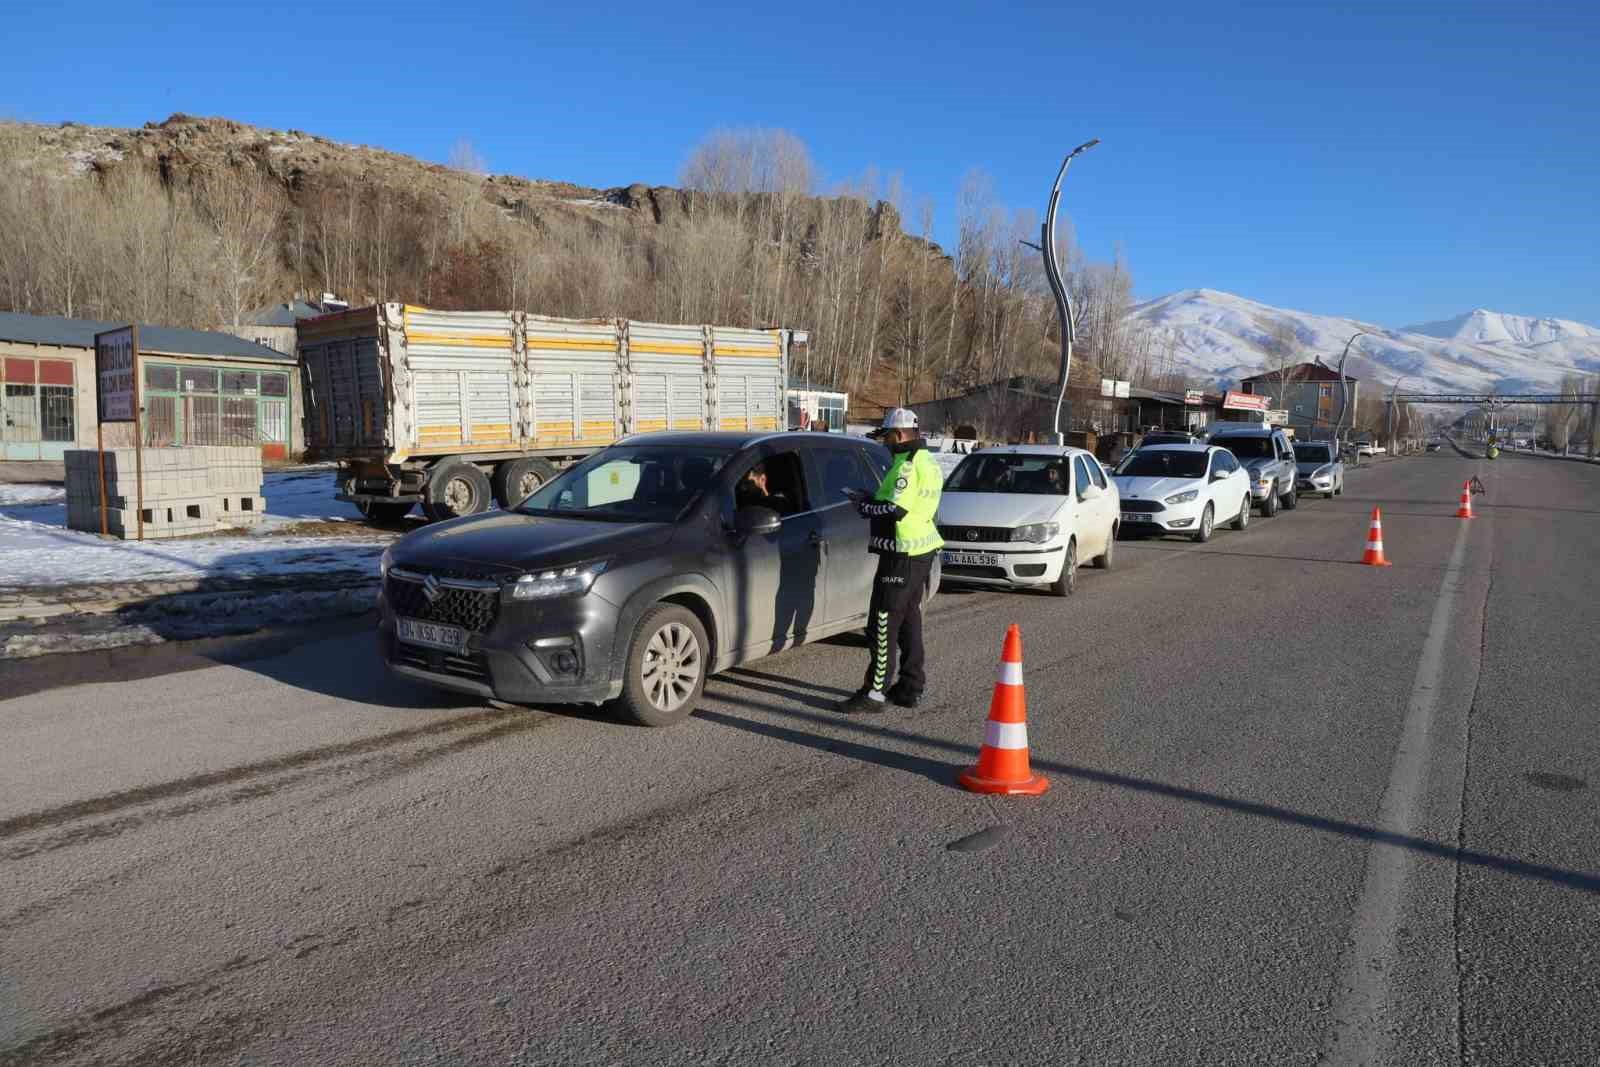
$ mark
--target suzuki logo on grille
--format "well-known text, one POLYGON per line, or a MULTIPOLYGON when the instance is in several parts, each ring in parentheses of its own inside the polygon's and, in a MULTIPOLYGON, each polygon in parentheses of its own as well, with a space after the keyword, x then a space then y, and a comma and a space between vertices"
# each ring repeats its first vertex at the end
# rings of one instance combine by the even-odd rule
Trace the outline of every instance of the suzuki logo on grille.
POLYGON ((423 580, 423 593, 430 605, 436 602, 445 594, 436 575, 430 574, 423 580))

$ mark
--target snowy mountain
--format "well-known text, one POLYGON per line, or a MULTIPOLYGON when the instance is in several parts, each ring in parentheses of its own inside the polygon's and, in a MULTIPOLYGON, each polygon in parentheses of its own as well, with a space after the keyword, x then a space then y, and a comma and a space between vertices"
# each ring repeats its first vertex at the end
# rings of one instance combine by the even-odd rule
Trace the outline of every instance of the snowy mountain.
POLYGON ((1353 319, 1278 308, 1217 290, 1197 289, 1178 292, 1134 307, 1131 318, 1170 336, 1177 369, 1212 380, 1220 386, 1268 368, 1267 347, 1278 323, 1287 323, 1294 331, 1297 346, 1290 362, 1311 361, 1315 356, 1334 366, 1353 332, 1367 331, 1352 348, 1347 373, 1388 386, 1404 376, 1407 391, 1514 391, 1556 389, 1564 374, 1600 372, 1600 328, 1558 319, 1537 319, 1479 310, 1445 321, 1395 329, 1353 319))

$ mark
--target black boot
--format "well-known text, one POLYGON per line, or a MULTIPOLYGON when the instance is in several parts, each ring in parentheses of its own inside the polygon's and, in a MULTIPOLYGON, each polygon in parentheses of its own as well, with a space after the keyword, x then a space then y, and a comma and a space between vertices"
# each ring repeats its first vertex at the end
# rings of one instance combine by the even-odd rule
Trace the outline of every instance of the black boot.
POLYGON ((899 707, 908 709, 917 707, 922 697, 921 693, 897 684, 889 689, 886 695, 891 702, 899 707))
POLYGON ((859 714, 875 714, 882 713, 887 707, 886 701, 871 697, 867 690, 861 690, 835 706, 835 710, 842 714, 850 715, 859 714))

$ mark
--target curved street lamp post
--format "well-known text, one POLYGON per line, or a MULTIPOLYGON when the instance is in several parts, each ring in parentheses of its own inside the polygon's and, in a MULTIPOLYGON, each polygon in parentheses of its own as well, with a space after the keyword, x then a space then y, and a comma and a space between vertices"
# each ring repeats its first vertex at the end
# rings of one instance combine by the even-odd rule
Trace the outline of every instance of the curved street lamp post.
POLYGON ((1070 303, 1063 281, 1056 255, 1054 235, 1062 184, 1073 159, 1099 143, 1099 138, 1094 138, 1072 150, 1064 159, 1055 181, 1049 201, 1045 219, 1041 226, 1040 250, 1043 257, 1046 276, 1054 296, 1061 325, 1062 349, 1058 398, 1055 410, 1054 429, 1057 445, 1065 445, 1062 423, 1062 414, 1070 371, 1073 340, 1073 328, 1070 303))

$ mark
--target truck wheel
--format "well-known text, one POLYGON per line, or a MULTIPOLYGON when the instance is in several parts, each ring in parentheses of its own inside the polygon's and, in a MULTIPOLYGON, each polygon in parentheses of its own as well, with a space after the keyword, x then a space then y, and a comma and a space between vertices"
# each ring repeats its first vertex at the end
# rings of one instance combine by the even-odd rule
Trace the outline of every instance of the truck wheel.
POLYGON ((424 511, 431 521, 440 521, 478 513, 487 510, 491 497, 491 488, 487 476, 475 466, 463 461, 447 461, 434 468, 424 489, 424 511))
POLYGON ((1286 510, 1294 510, 1297 506, 1297 493, 1292 491, 1281 498, 1281 506, 1286 510))
POLYGON ((383 525, 393 525, 398 523, 409 514, 413 506, 412 502, 387 502, 367 501, 356 505, 364 518, 371 522, 383 525))
POLYGON ((492 478, 494 497, 502 509, 514 508, 555 476, 555 468, 545 460, 533 457, 525 457, 504 462, 496 466, 492 478))
POLYGON ((670 726, 689 718, 700 700, 709 666, 710 645, 700 619, 681 605, 663 603, 647 611, 635 629, 625 668, 623 692, 618 702, 620 713, 635 724, 654 727, 670 726))

